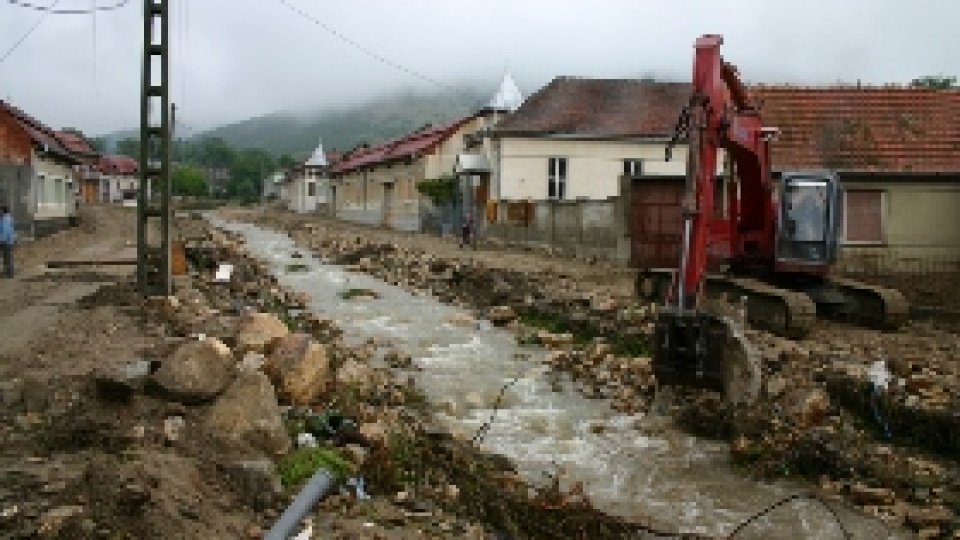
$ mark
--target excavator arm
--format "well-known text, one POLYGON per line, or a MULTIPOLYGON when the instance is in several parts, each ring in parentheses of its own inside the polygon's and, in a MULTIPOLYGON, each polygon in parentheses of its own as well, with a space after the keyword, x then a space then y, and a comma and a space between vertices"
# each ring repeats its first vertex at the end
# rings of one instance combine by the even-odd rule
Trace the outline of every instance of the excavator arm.
MULTIPOLYGON (((769 194, 770 187, 767 139, 756 110, 749 104, 747 94, 733 67, 723 61, 720 53, 721 35, 705 35, 696 40, 693 70, 693 90, 689 103, 681 113, 674 136, 667 148, 668 160, 673 145, 684 139, 687 144, 687 172, 682 211, 682 239, 679 271, 671 294, 659 315, 655 337, 655 369, 660 382, 706 387, 721 390, 733 401, 750 401, 759 390, 759 368, 755 357, 733 320, 707 311, 703 304, 712 228, 730 231, 722 238, 714 237, 712 241, 728 243, 712 251, 730 254, 735 252, 739 241, 761 242, 774 210, 769 194), (766 202, 747 209, 738 207, 740 198, 735 192, 728 199, 728 224, 714 217, 717 160, 720 150, 726 150, 740 178, 739 191, 766 202)), ((765 252, 768 246, 755 245, 757 254, 765 252)))

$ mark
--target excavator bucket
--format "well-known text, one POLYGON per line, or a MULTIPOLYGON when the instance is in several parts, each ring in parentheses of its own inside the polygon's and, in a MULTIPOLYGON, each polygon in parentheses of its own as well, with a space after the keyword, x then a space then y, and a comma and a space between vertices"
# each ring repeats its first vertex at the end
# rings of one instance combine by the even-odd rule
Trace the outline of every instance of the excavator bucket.
POLYGON ((665 308, 658 315, 655 331, 655 343, 653 368, 659 384, 698 387, 722 392, 728 403, 735 404, 751 403, 758 397, 761 384, 761 371, 758 356, 744 335, 740 326, 729 317, 702 312, 682 312, 665 308))

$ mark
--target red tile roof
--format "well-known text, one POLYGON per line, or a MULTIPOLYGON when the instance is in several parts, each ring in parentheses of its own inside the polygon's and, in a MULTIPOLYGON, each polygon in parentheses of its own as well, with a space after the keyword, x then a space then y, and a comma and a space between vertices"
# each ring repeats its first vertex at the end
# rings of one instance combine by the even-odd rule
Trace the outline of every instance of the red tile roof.
POLYGON ((500 135, 574 135, 594 137, 663 137, 671 135, 682 107, 687 104, 692 88, 689 83, 677 83, 622 79, 591 79, 568 77, 557 77, 526 100, 517 111, 500 122, 496 130, 500 135))
POLYGON ((761 103, 761 113, 765 124, 780 128, 781 134, 772 144, 772 161, 776 169, 819 168, 843 171, 935 172, 960 172, 960 91, 904 87, 836 87, 818 88, 757 86, 750 89, 753 99, 761 103))
POLYGON ((71 129, 63 129, 55 132, 55 136, 65 148, 76 155, 87 156, 93 156, 98 153, 92 146, 83 134, 78 131, 71 129))
POLYGON ((66 161, 75 163, 79 160, 65 147, 57 137, 55 131, 16 107, 0 99, 0 108, 8 112, 28 135, 31 139, 32 143, 40 150, 54 155, 66 161))
POLYGON ((371 147, 358 147, 342 155, 340 161, 332 164, 332 173, 337 174, 344 174, 363 167, 370 167, 390 163, 409 158, 415 158, 431 151, 451 136, 464 124, 475 117, 469 116, 453 122, 437 126, 427 125, 415 131, 400 137, 392 139, 371 147))
POLYGON ((132 175, 138 173, 138 161, 132 157, 121 155, 102 155, 98 165, 99 170, 106 174, 121 174, 132 175))

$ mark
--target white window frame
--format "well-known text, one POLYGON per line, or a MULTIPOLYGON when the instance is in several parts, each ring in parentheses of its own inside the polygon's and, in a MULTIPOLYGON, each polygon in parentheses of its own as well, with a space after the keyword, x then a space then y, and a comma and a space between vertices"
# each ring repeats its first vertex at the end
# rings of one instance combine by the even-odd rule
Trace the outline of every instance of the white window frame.
POLYGON ((550 156, 548 160, 547 189, 547 200, 565 200, 568 192, 568 182, 570 175, 570 161, 567 157, 561 156, 550 156), (560 177, 559 172, 561 159, 564 164, 564 175, 560 177), (554 195, 550 196, 550 187, 552 180, 554 183, 554 195))
POLYGON ((860 188, 844 188, 842 191, 843 195, 842 206, 842 231, 841 244, 851 246, 882 246, 887 244, 888 231, 887 230, 889 208, 888 207, 888 193, 887 189, 868 187, 860 188), (848 192, 867 191, 880 193, 880 220, 881 236, 880 240, 874 241, 854 240, 852 241, 847 239, 848 221, 850 213, 848 206, 848 192))

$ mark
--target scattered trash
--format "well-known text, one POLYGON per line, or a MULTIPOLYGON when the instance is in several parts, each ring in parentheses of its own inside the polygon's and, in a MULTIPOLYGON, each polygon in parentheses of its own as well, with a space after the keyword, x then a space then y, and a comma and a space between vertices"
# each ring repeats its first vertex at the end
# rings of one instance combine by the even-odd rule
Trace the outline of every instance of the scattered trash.
POLYGON ((312 434, 307 432, 297 434, 297 446, 301 448, 317 448, 318 444, 317 440, 312 434))
POLYGON ((13 517, 19 513, 19 508, 17 505, 13 505, 13 506, 5 508, 0 512, 0 518, 7 519, 13 517))
POLYGON ((178 441, 182 432, 185 427, 185 419, 181 416, 173 416, 165 418, 163 428, 165 439, 168 443, 173 443, 178 441))
POLYGON ((883 390, 887 390, 888 385, 891 379, 891 375, 887 368, 885 360, 878 360, 873 362, 868 372, 868 377, 876 388, 883 390))
POLYGON ((233 264, 220 264, 216 272, 215 277, 215 281, 220 282, 225 282, 229 281, 233 272, 234 268, 233 264))
POLYGON ((369 500, 370 496, 366 493, 365 488, 365 482, 363 477, 358 476, 354 477, 347 478, 346 485, 354 488, 357 500, 369 500))

